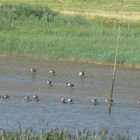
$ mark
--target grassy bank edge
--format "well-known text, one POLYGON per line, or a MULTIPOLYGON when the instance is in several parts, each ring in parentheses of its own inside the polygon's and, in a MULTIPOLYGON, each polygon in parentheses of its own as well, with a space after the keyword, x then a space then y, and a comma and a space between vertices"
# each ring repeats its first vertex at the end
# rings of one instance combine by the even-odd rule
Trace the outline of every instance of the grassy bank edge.
MULTIPOLYGON (((103 61, 99 60, 101 61, 90 60, 92 59, 84 60, 79 58, 71 57, 64 57, 66 58, 59 57, 43 56, 27 55, 21 55, 11 54, 13 55, 7 54, 0 54, 0 58, 9 57, 24 57, 30 59, 38 60, 55 61, 70 62, 75 62, 85 64, 93 64, 101 66, 105 66, 112 67, 112 69, 114 64, 112 63, 108 63, 102 60, 103 61)), ((136 70, 140 70, 140 65, 136 65, 134 66, 126 64, 117 64, 118 69, 119 68, 128 69, 136 70)))

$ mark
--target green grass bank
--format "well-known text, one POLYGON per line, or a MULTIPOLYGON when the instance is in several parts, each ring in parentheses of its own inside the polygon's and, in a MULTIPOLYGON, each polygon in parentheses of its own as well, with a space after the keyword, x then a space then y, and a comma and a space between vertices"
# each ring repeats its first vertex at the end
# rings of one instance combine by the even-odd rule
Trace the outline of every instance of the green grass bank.
MULTIPOLYGON (((43 6, 34 4, 9 4, 2 2, 0 2, 0 55, 23 55, 28 56, 48 58, 61 59, 66 59, 70 60, 83 61, 106 64, 112 64, 114 61, 115 52, 115 48, 117 44, 117 40, 118 28, 119 21, 115 19, 109 19, 101 18, 97 17, 93 19, 86 19, 82 17, 78 16, 67 16, 50 10, 47 6, 43 6)), ((126 22, 122 24, 121 31, 121 38, 119 41, 119 50, 117 63, 129 67, 136 68, 140 68, 140 26, 139 22, 126 22)), ((40 3, 42 1, 37 1, 40 3)))
MULTIPOLYGON (((95 18, 96 16, 110 18, 120 19, 121 9, 121 0, 19 0, 1 0, 0 4, 6 3, 11 4, 15 4, 13 5, 20 4, 25 4, 38 5, 47 6, 54 10, 67 15, 81 15, 87 18, 95 18)), ((135 20, 140 22, 140 1, 138 0, 132 0, 126 1, 124 0, 123 3, 124 3, 123 10, 123 20, 135 21, 135 20)))
MULTIPOLYGON (((120 11, 121 7, 121 1, 119 0, 1 0, 1 4, 9 3, 10 4, 22 4, 24 3, 34 5, 41 5, 50 7, 52 9, 61 10, 83 11, 117 11, 115 12, 120 11)), ((140 1, 138 0, 131 0, 127 1, 124 1, 124 12, 140 12, 140 1)))

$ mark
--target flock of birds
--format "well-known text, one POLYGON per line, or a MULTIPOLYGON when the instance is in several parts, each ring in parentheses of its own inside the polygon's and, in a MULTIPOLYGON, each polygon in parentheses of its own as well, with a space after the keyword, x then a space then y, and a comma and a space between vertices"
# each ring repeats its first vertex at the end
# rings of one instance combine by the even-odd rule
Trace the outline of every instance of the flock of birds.
MULTIPOLYGON (((23 100, 27 102, 32 101, 40 101, 39 97, 36 95, 31 96, 33 97, 28 96, 24 96, 23 100)), ((60 100, 63 104, 70 103, 68 104, 72 104, 74 103, 72 98, 65 98, 63 95, 61 98, 60 96, 60 100)), ((105 103, 107 104, 111 104, 115 101, 113 100, 111 100, 110 97, 106 96, 105 103)), ((86 78, 85 72, 84 71, 80 71, 78 74, 80 78, 86 78)), ((97 105, 98 104, 98 100, 94 97, 92 99, 91 97, 91 102, 93 105, 97 105)), ((1 97, 0 95, 0 99, 10 99, 10 96, 8 95, 2 95, 1 97)), ((66 82, 67 87, 72 88, 74 87, 74 84, 70 83, 71 82, 66 82)), ((56 74, 55 70, 51 69, 50 70, 50 74, 54 75, 52 76, 56 75, 56 74)), ((52 86, 52 81, 48 80, 46 81, 47 85, 52 86)), ((36 71, 37 73, 37 70, 33 68, 31 68, 30 71, 31 72, 35 73, 36 71)), ((140 97, 137 102, 137 104, 139 104, 140 106, 140 97)))

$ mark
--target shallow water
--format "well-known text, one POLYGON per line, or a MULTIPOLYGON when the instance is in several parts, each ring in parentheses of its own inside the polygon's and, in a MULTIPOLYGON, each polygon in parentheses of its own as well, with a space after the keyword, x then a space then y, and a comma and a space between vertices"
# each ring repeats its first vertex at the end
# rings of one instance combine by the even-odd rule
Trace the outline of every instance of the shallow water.
POLYGON ((9 129, 16 129, 20 126, 23 128, 28 128, 32 127, 39 132, 43 127, 52 128, 66 128, 71 131, 75 131, 77 129, 82 129, 86 128, 89 130, 99 132, 101 128, 106 128, 109 132, 113 133, 128 134, 132 136, 140 136, 140 106, 137 105, 137 101, 140 97, 140 70, 130 70, 122 68, 117 68, 116 78, 115 85, 114 94, 114 98, 115 102, 112 107, 112 113, 110 116, 108 113, 108 108, 105 104, 105 96, 110 93, 112 76, 112 66, 102 66, 91 64, 57 61, 52 61, 32 59, 21 57, 0 57, 0 95, 10 95, 11 98, 6 100, 0 99, 0 128, 9 129), (24 102, 23 97, 27 95, 31 97, 35 94, 38 95, 41 100, 38 102, 24 102), (59 101, 61 96, 73 98, 75 104, 63 104, 59 101), (90 99, 95 96, 98 100, 99 104, 95 106, 90 103, 90 99), (82 70, 85 71, 87 77, 82 79, 78 77, 78 72, 82 70), (75 85, 73 89, 66 88, 66 82, 68 81, 72 82, 75 85), (55 76, 50 75, 49 70, 54 69, 57 71, 55 76), (31 67, 37 68, 37 72, 34 74, 29 71, 31 67), (49 86, 46 84, 46 80, 51 80, 54 86, 49 86))

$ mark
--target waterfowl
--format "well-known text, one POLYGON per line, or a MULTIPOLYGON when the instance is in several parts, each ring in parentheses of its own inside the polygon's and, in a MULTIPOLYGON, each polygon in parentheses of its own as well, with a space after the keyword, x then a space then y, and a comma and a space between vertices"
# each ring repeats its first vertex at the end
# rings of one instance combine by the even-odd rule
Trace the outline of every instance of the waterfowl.
POLYGON ((24 101, 30 101, 30 97, 28 96, 24 96, 24 101))
POLYGON ((70 83, 71 82, 66 82, 66 85, 69 87, 74 87, 74 84, 70 83))
POLYGON ((107 96, 105 100, 105 101, 107 104, 112 103, 114 102, 113 98, 112 100, 107 96))
POLYGON ((81 71, 78 73, 79 77, 84 78, 85 76, 85 72, 83 71, 81 71))
POLYGON ((140 104, 140 98, 137 103, 140 104))
POLYGON ((69 98, 68 97, 67 102, 73 104, 73 99, 69 98))
POLYGON ((54 75, 56 74, 55 70, 51 69, 50 68, 50 72, 53 76, 54 75))
POLYGON ((34 95, 32 97, 33 102, 34 101, 40 101, 38 96, 34 95))
POLYGON ((46 81, 47 85, 51 86, 52 85, 52 81, 48 80, 46 81))
POLYGON ((3 99, 9 99, 11 97, 7 95, 3 95, 2 98, 3 99))
POLYGON ((32 69, 31 67, 30 72, 36 72, 37 70, 33 68, 32 69))
POLYGON ((64 96, 60 97, 61 102, 63 103, 67 103, 65 98, 63 97, 64 96))
POLYGON ((93 98, 92 97, 91 102, 93 105, 97 105, 97 99, 96 98, 93 98))

